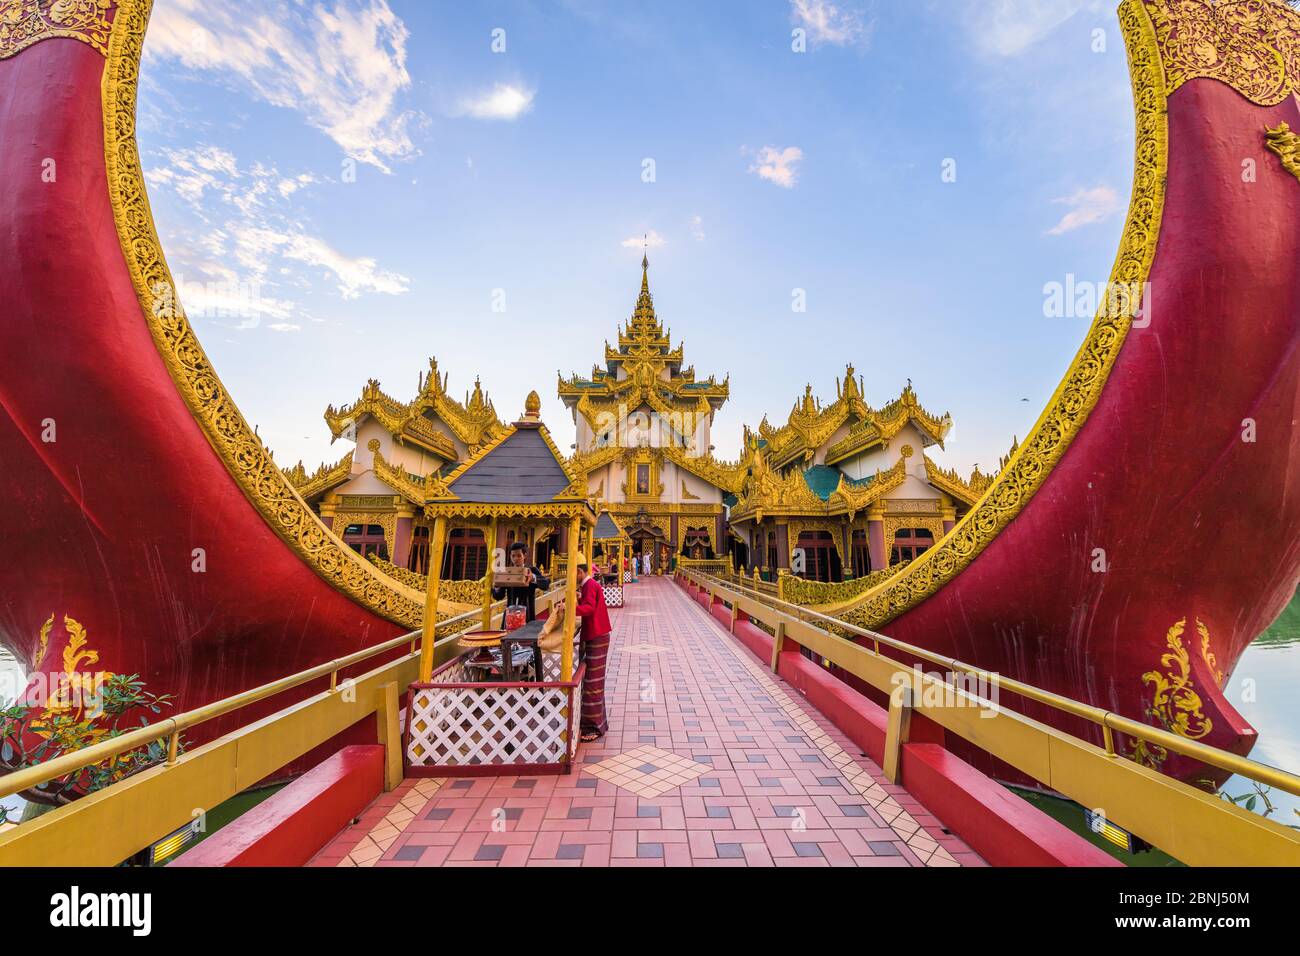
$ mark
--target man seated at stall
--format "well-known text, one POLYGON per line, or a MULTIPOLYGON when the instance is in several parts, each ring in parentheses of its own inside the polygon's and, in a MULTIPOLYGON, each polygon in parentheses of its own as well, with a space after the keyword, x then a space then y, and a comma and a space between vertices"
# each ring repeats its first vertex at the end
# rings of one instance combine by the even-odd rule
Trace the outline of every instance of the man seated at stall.
POLYGON ((494 587, 492 594, 494 600, 506 599, 506 605, 523 605, 526 609, 526 621, 533 621, 535 617, 535 598, 538 591, 546 591, 551 585, 546 576, 535 565, 526 565, 527 545, 521 541, 511 543, 508 553, 508 560, 511 568, 526 568, 524 576, 524 584, 517 586, 494 587))

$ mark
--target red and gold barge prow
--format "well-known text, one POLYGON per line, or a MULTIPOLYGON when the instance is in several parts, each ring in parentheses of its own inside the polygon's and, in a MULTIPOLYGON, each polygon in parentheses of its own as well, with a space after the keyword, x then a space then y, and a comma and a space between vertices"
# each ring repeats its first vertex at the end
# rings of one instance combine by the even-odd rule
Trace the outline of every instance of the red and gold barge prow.
MULTIPOLYGON (((1118 12, 1130 53, 1138 141, 1133 196, 1112 282, 1121 294, 1099 314, 1064 380, 1031 434, 971 512, 923 558, 837 614, 857 624, 1238 753, 1248 752, 1255 735, 1224 695, 1224 682, 1245 646, 1286 604, 1300 572, 1300 348, 1300 183, 1298 176, 1300 16, 1273 0, 1126 0, 1118 12)), ((150 0, 0 0, 0 291, 5 349, 0 350, 0 452, 6 547, 0 560, 0 639, 30 667, 34 688, 89 659, 111 673, 136 674, 184 707, 197 706, 417 628, 424 595, 378 572, 327 529, 280 472, 212 368, 179 304, 151 215, 135 138, 135 102, 150 0)), ((1188 777, 1204 772, 1170 759, 1165 768, 1188 777)))

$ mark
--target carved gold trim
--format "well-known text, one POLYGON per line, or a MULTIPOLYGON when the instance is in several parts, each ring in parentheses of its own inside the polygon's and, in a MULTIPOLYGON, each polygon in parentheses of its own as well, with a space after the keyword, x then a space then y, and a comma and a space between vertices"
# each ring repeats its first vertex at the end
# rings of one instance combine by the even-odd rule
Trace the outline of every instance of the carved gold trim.
POLYGON ((582 517, 587 524, 595 524, 591 505, 586 500, 570 502, 556 501, 524 504, 516 503, 477 503, 452 500, 431 502, 425 506, 425 517, 445 516, 451 519, 470 518, 484 519, 493 517, 504 518, 549 518, 582 517))
POLYGON ((877 585, 882 581, 901 571, 905 563, 872 572, 865 576, 840 582, 825 582, 806 580, 780 569, 782 599, 790 603, 811 607, 849 599, 877 585))
POLYGON ((142 175, 135 130, 135 113, 140 61, 152 0, 119 0, 110 35, 102 91, 105 150, 109 193, 122 249, 142 311, 159 352, 177 388, 217 454, 255 508, 289 547, 325 581, 374 614, 411 628, 419 626, 423 620, 424 596, 385 577, 339 540, 309 508, 278 469, 241 414, 213 368, 174 294, 175 286, 158 237, 142 175))
MULTIPOLYGON (((482 577, 478 579, 439 580, 439 596, 441 600, 470 607, 481 606, 487 577, 482 577)), ((373 553, 365 557, 382 572, 418 590, 427 590, 427 576, 395 565, 391 562, 379 558, 373 553)))
POLYGON ((313 475, 308 476, 301 460, 290 469, 282 469, 284 475, 304 499, 329 491, 346 481, 350 478, 353 458, 353 451, 348 451, 341 460, 333 465, 322 464, 313 475))
MULTIPOLYGON (((1100 396, 1130 328, 1138 303, 1126 300, 1113 310, 1110 300, 1099 311, 1082 346, 1052 398, 1031 432, 971 511, 937 545, 897 575, 850 606, 838 608, 844 620, 868 628, 875 628, 926 600, 968 566, 1033 497, 1079 433, 1100 396)), ((1162 217, 1168 152, 1165 84, 1154 29, 1140 0, 1125 0, 1118 11, 1121 28, 1127 43, 1135 106, 1136 138, 1134 185, 1122 241, 1111 277, 1112 287, 1140 288, 1150 273, 1162 217)))
POLYGON ((991 486, 995 476, 987 475, 980 471, 978 465, 973 469, 969 478, 963 478, 953 469, 944 469, 926 455, 924 461, 928 483, 966 505, 974 505, 991 486))
POLYGON ((403 468, 387 461, 380 450, 378 439, 372 439, 369 446, 372 453, 372 469, 376 478, 390 487, 399 495, 411 503, 422 507, 428 494, 426 481, 408 472, 403 468))
POLYGON ((91 46, 101 54, 107 56, 111 24, 107 15, 112 5, 109 0, 0 0, 0 60, 10 57, 36 43, 49 38, 60 37, 78 40, 91 46))

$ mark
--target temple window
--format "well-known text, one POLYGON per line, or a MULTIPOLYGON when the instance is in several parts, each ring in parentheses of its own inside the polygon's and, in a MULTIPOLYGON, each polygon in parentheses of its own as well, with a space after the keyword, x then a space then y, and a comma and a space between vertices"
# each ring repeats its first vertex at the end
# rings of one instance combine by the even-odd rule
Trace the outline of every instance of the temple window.
POLYGON ((853 569, 856 576, 861 577, 870 573, 872 569, 868 534, 865 530, 853 530, 851 541, 851 553, 853 569))
POLYGON ((346 544, 359 554, 363 555, 374 554, 382 560, 388 560, 389 556, 386 540, 382 526, 370 524, 366 525, 358 524, 351 524, 345 528, 343 539, 346 544))
POLYGON ((412 534, 411 546, 407 566, 408 570, 420 574, 427 574, 428 570, 429 550, 429 527, 414 527, 412 534))
POLYGON ((932 534, 929 530, 921 528, 915 529, 899 529, 895 534, 890 560, 891 565, 901 562, 914 560, 933 547, 934 541, 932 534))
POLYGON ((478 529, 457 528, 450 532, 443 564, 442 577, 447 580, 477 580, 487 572, 487 549, 484 533, 478 529))
POLYGON ((800 534, 796 546, 803 550, 804 564, 804 572, 800 575, 806 579, 826 582, 837 581, 842 578, 842 571, 832 535, 827 532, 805 532, 800 534))

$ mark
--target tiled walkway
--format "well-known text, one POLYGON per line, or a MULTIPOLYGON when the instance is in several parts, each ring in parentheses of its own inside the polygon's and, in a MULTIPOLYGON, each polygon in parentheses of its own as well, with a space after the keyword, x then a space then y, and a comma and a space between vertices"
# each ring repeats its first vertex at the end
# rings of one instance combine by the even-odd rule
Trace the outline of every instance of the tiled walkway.
POLYGON ((644 578, 627 589, 628 607, 615 613, 607 692, 611 732, 595 745, 582 745, 578 759, 582 770, 571 775, 409 780, 371 805, 358 823, 341 834, 311 862, 316 866, 899 866, 983 865, 981 860, 902 789, 885 782, 878 768, 783 681, 775 677, 668 578, 644 578))

